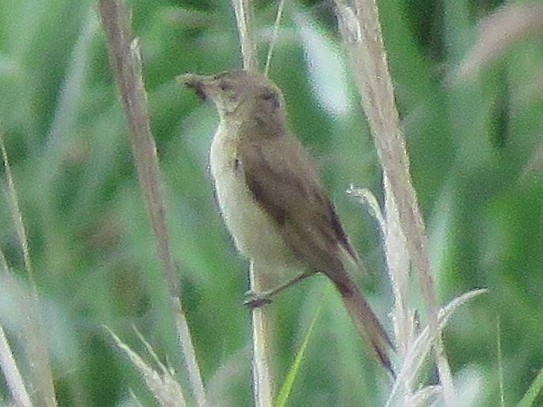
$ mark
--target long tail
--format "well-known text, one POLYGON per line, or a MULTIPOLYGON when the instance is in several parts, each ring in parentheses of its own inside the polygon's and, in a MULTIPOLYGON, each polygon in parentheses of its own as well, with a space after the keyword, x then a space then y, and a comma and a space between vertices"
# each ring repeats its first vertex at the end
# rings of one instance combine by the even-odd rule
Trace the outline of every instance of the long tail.
POLYGON ((342 274, 341 281, 333 280, 334 284, 341 295, 343 302, 355 324, 360 336, 371 348, 377 358, 386 369, 395 377, 395 373, 388 355, 389 350, 394 350, 394 346, 392 342, 373 311, 369 305, 364 299, 355 283, 346 272, 342 274))

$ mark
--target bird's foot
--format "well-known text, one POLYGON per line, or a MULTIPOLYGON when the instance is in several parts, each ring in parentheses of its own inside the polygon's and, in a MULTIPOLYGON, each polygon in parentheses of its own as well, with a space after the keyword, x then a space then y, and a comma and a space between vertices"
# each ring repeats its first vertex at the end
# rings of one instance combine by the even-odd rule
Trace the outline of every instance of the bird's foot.
POLYGON ((255 308, 259 308, 263 306, 271 303, 272 301, 267 294, 268 293, 258 293, 251 291, 249 291, 245 293, 245 298, 244 305, 245 305, 252 309, 255 308))

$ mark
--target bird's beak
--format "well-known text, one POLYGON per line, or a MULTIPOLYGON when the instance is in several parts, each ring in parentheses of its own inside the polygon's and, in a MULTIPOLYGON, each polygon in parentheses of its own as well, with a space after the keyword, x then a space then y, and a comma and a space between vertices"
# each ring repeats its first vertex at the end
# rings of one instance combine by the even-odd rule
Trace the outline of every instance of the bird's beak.
POLYGON ((198 97, 203 100, 213 99, 217 91, 216 80, 213 76, 209 76, 187 73, 188 74, 183 74, 176 77, 176 82, 182 84, 188 88, 193 89, 198 97))

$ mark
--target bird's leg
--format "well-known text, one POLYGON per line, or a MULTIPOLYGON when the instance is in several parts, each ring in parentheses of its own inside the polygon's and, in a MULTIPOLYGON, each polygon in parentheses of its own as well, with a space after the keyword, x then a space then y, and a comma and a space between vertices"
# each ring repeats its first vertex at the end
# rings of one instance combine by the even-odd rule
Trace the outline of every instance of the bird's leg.
POLYGON ((248 291, 246 294, 246 298, 244 304, 251 308, 257 308, 268 304, 272 302, 271 297, 278 293, 295 284, 314 274, 313 272, 304 272, 289 280, 269 290, 258 292, 248 291))

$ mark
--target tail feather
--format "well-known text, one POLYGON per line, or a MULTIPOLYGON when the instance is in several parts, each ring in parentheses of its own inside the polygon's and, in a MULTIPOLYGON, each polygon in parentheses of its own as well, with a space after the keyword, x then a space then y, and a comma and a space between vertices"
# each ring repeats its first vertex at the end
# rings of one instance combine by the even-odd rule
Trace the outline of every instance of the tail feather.
POLYGON ((395 374, 388 353, 389 351, 394 350, 394 346, 388 335, 379 321, 379 320, 369 305, 364 299, 353 280, 345 273, 346 279, 340 282, 334 281, 336 287, 340 293, 344 304, 354 322, 359 334, 363 339, 371 348, 377 358, 386 369, 395 377, 395 374))

